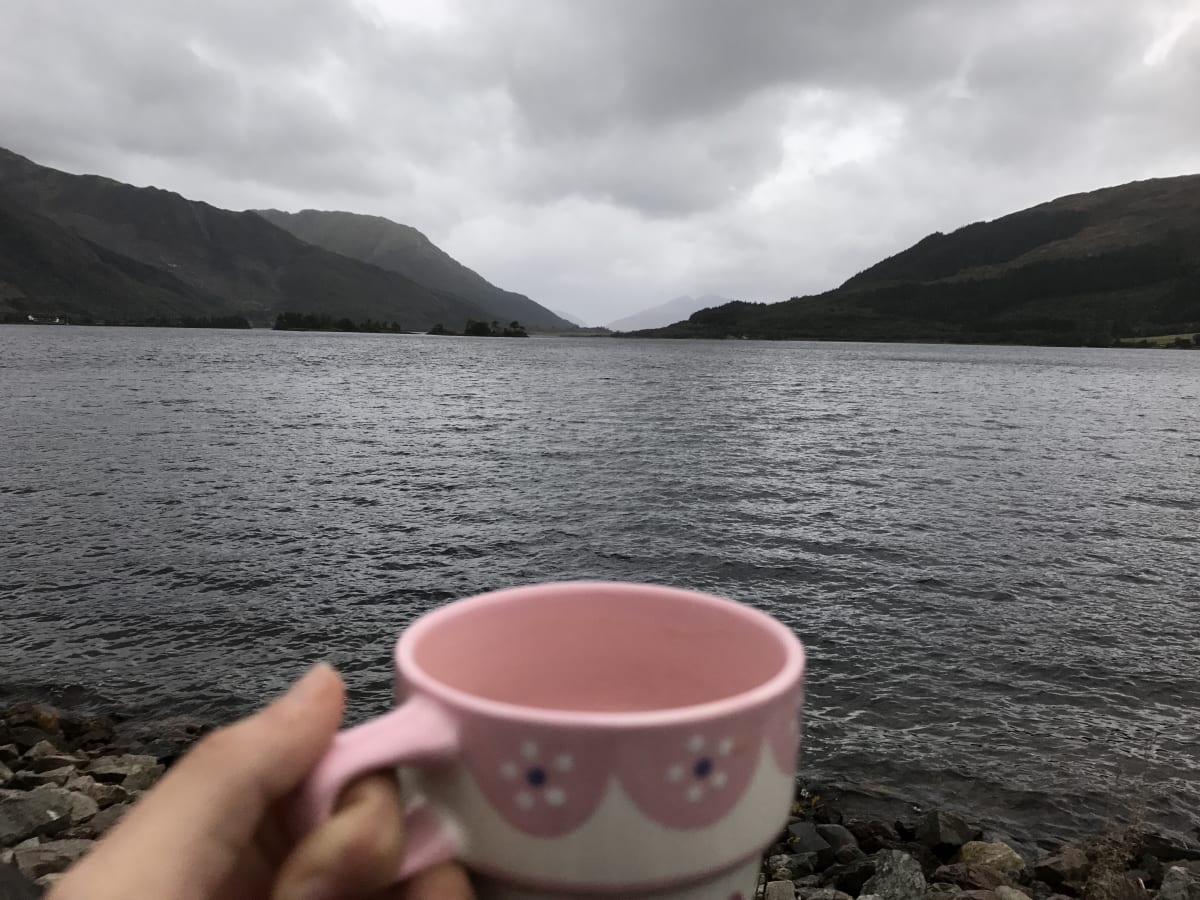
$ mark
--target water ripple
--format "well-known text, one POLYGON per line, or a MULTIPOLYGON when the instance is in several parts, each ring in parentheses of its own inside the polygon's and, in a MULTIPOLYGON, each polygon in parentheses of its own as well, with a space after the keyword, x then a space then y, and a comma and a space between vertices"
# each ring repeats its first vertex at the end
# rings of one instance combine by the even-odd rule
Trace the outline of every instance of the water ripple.
POLYGON ((862 796, 957 805, 1004 828, 1073 831, 1131 811, 1186 830, 1200 804, 1200 603, 1195 579, 1200 515, 1194 429, 1200 354, 1007 348, 561 340, 497 341, 385 336, 4 327, 0 500, 1 688, 117 705, 147 717, 226 717, 249 710, 316 658, 329 658, 347 674, 354 719, 388 703, 390 644, 414 616, 460 596, 516 583, 582 577, 648 580, 718 591, 769 610, 805 638, 811 653, 804 773, 862 796))

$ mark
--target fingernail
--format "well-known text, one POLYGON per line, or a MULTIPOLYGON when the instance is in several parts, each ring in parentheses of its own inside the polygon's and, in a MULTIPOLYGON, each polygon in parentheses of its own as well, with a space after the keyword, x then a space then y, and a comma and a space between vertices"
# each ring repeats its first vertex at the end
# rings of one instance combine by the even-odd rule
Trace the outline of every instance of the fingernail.
POLYGON ((283 697, 286 701, 300 705, 305 705, 315 700, 323 691, 325 682, 332 668, 327 662, 320 662, 309 669, 307 673, 292 685, 283 697))

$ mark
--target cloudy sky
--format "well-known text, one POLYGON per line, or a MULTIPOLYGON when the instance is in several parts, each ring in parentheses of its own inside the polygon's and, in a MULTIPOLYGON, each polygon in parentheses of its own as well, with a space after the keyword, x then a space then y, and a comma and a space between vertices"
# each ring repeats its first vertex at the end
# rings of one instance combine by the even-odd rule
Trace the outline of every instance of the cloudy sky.
POLYGON ((1200 0, 518 0, 0 0, 0 144, 51 166, 163 187, 225 207, 334 208, 378 214, 418 227, 450 253, 499 284, 592 322, 604 322, 686 292, 768 301, 827 288, 928 233, 999 215, 1063 194, 1146 177, 1200 172, 1200 0))

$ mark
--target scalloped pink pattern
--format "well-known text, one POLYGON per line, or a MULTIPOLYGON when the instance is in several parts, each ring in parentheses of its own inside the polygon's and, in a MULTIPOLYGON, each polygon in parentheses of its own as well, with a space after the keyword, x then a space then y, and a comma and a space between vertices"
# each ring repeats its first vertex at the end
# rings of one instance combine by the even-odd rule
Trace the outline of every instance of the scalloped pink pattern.
POLYGON ((622 743, 616 774, 633 801, 649 818, 673 828, 698 828, 708 826, 725 816, 743 794, 760 761, 767 713, 756 709, 704 723, 658 729, 651 735, 631 737, 622 743))
POLYGON ((583 824, 600 803, 610 780, 615 776, 637 807, 649 818, 672 829, 706 828, 728 814, 744 793, 760 761, 765 740, 782 772, 794 772, 798 735, 794 697, 781 704, 736 713, 709 722, 621 734, 587 729, 570 730, 559 726, 541 727, 470 717, 462 723, 463 763, 501 818, 517 829, 541 837, 559 836, 583 824))
POLYGON ((613 756, 612 737, 599 732, 573 731, 555 727, 539 728, 502 721, 471 719, 463 724, 463 762, 494 808, 511 826, 538 836, 555 836, 571 831, 589 817, 601 800, 608 778, 608 762, 613 756))

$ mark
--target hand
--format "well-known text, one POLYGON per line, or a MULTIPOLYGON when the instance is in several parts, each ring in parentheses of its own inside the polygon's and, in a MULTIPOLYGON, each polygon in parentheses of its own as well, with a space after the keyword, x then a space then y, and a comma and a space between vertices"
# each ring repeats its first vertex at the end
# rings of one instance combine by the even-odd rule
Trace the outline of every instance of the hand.
POLYGON ((452 863, 434 867, 402 885, 392 885, 403 850, 403 821, 394 778, 380 774, 360 780, 346 790, 332 818, 296 843, 289 835, 283 815, 283 799, 302 782, 328 748, 342 718, 345 691, 336 672, 323 662, 292 686, 288 693, 260 712, 205 737, 82 859, 53 888, 47 900, 326 900, 369 897, 378 900, 469 900, 474 897, 464 872, 452 863))

